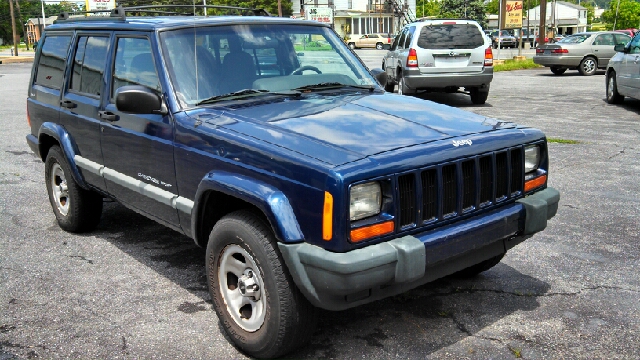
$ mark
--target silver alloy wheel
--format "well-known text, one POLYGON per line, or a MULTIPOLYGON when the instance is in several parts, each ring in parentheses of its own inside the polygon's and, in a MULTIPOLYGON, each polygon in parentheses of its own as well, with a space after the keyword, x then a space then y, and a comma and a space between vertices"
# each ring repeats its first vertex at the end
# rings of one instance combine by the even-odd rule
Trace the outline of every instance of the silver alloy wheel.
POLYGON ((52 165, 51 175, 51 187, 55 203, 56 206, 61 215, 66 216, 68 212, 69 208, 68 186, 64 172, 60 165, 56 163, 52 165))
POLYGON ((399 81, 398 88, 398 93, 399 95, 403 95, 404 82, 404 78, 402 77, 401 76, 399 81))
POLYGON ((583 69, 585 73, 590 74, 595 72, 596 70, 596 63, 594 59, 590 58, 586 59, 585 59, 582 64, 582 69, 583 69))
POLYGON ((228 312, 239 327, 249 332, 254 332, 260 329, 264 322, 266 311, 266 301, 263 289, 264 283, 256 263, 252 256, 244 249, 237 245, 228 245, 224 249, 220 257, 218 269, 218 275, 220 290, 228 312))
POLYGON ((614 97, 615 86, 614 88, 614 86, 613 75, 610 75, 607 80, 608 84, 607 85, 607 98, 610 102, 614 97))

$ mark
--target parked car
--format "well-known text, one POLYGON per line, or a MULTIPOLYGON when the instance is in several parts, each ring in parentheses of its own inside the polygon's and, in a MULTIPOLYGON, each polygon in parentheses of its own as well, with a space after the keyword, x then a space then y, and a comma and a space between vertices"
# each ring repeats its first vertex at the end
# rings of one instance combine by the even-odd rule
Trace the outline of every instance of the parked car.
POLYGON ((500 30, 502 31, 495 30, 497 31, 492 32, 491 36, 493 44, 492 44, 494 49, 497 49, 499 46, 503 48, 516 48, 517 46, 516 38, 512 35, 506 30, 500 30))
POLYGON ((474 104, 484 104, 488 96, 491 82, 493 78, 493 56, 490 39, 486 37, 477 22, 469 20, 427 20, 406 25, 402 30, 383 59, 383 68, 387 74, 387 91, 394 91, 394 85, 398 83, 398 93, 408 95, 420 91, 456 92, 460 88, 465 88, 474 104))
POLYGON ((379 50, 385 49, 389 49, 393 38, 390 34, 379 33, 377 34, 366 34, 356 39, 352 39, 347 42, 348 46, 352 49, 365 48, 375 48, 379 50))
POLYGON ((637 33, 637 29, 620 29, 618 30, 614 30, 614 31, 623 33, 629 35, 631 37, 632 37, 637 33))
MULTIPOLYGON (((65 14, 44 30, 27 91, 28 146, 44 162, 45 184, 55 218, 62 229, 72 232, 93 231, 100 221, 104 198, 111 198, 206 247, 205 268, 212 305, 229 340, 250 357, 279 357, 305 344, 313 336, 319 308, 339 311, 392 296, 453 273, 470 277, 497 265, 508 250, 545 228, 558 209, 559 191, 547 186, 549 163, 547 140, 542 131, 414 98, 387 93, 380 85, 387 75, 379 69, 375 78, 326 23, 265 16, 153 16, 129 17, 126 12, 143 13, 151 8, 117 8, 110 17, 71 18, 65 14), (306 50, 298 40, 307 38, 320 45, 306 50)), ((449 47, 439 60, 420 60, 459 66, 475 75, 490 67, 490 57, 482 56, 489 45, 476 22, 411 24, 402 39, 415 32, 418 45, 449 47), (445 32, 463 40, 452 43, 443 38, 445 32)), ((479 91, 491 72, 473 85, 479 91)), ((260 14, 264 11, 243 9, 241 13, 260 14)), ((406 41, 414 50, 417 42, 406 41)))
POLYGON ((627 44, 617 44, 615 47, 616 54, 610 59, 606 72, 606 101, 612 104, 623 102, 625 96, 640 100, 640 32, 627 44))
POLYGON ((597 69, 602 69, 606 68, 610 58, 615 54, 614 46, 618 44, 626 44, 631 38, 627 35, 622 33, 609 31, 601 31, 599 32, 585 32, 569 36, 553 44, 548 44, 540 46, 536 49, 536 53, 533 59, 534 63, 550 68, 551 72, 557 75, 561 75, 568 69, 572 70, 576 69, 583 75, 593 75, 597 69))

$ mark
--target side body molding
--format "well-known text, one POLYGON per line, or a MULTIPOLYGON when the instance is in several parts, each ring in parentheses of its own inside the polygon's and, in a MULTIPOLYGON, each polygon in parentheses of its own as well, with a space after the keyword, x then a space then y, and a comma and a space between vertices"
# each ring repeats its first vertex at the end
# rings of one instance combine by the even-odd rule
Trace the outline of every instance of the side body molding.
POLYGON ((79 186, 85 189, 89 189, 88 185, 85 182, 75 162, 74 158, 77 153, 77 147, 68 133, 63 127, 57 124, 45 121, 39 129, 38 140, 39 141, 38 148, 39 155, 43 162, 46 160, 46 154, 48 150, 45 146, 50 146, 49 142, 43 140, 44 137, 50 137, 56 140, 60 145, 62 151, 67 160, 67 161, 71 168, 73 178, 79 186))
MULTIPOLYGON (((265 214, 273 229, 277 239, 286 243, 297 242, 305 240, 290 203, 285 195, 275 187, 252 178, 242 175, 225 172, 211 172, 205 176, 199 185, 195 199, 194 211, 191 218, 192 234, 197 237, 200 218, 197 214, 201 214, 202 212, 204 194, 209 191, 216 191, 240 199, 257 207, 265 214)), ((197 243, 202 239, 195 239, 197 243)))

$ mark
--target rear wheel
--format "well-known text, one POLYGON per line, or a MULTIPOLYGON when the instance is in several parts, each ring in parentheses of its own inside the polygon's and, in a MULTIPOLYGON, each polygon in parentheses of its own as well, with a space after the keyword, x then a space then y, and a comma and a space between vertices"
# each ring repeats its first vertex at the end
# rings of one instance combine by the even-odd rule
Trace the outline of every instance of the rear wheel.
POLYGON ((376 49, 378 50, 382 50, 383 48, 383 44, 381 43, 377 43, 376 45, 376 49))
POLYGON ((101 216, 103 205, 103 200, 101 195, 95 192, 83 189, 77 184, 73 178, 71 168, 61 150, 58 146, 54 146, 49 149, 45 163, 45 179, 50 202, 59 225, 63 230, 71 232, 84 232, 93 230, 98 224, 101 216))
POLYGON ((489 88, 488 85, 486 89, 474 88, 469 89, 470 97, 473 104, 480 105, 485 104, 488 97, 489 92, 489 88))
POLYGON ((597 68, 597 60, 590 56, 589 57, 585 57, 581 62, 578 69, 581 74, 587 76, 593 75, 596 72, 597 68))
POLYGON ((618 104, 623 102, 624 97, 618 93, 617 86, 616 75, 615 71, 612 71, 608 74, 607 81, 606 99, 609 104, 618 104))
POLYGON ((401 75, 399 75, 398 88, 398 94, 403 95, 413 95, 415 92, 415 90, 409 89, 406 85, 406 83, 404 77, 401 75))
POLYGON ((206 256, 206 270, 210 293, 212 297, 215 310, 227 334, 240 349, 251 356, 262 358, 279 357, 305 344, 309 339, 314 330, 317 316, 317 311, 300 292, 287 271, 270 227, 259 217, 250 211, 243 210, 229 214, 217 222, 210 234, 206 256))
POLYGON ((567 69, 566 68, 562 68, 553 66, 554 67, 550 67, 551 72, 556 75, 561 75, 566 72, 567 69))

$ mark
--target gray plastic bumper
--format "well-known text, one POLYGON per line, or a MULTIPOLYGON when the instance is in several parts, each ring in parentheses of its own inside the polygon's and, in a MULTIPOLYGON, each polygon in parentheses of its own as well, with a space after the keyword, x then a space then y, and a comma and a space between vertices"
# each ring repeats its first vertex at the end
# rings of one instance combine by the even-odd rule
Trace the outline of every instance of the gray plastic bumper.
POLYGON ((289 271, 300 290, 313 305, 329 310, 342 310, 397 294, 458 271, 503 253, 546 227, 547 221, 557 213, 560 192, 550 187, 492 212, 443 227, 342 253, 334 253, 307 243, 290 244, 278 243, 279 247, 289 271))

